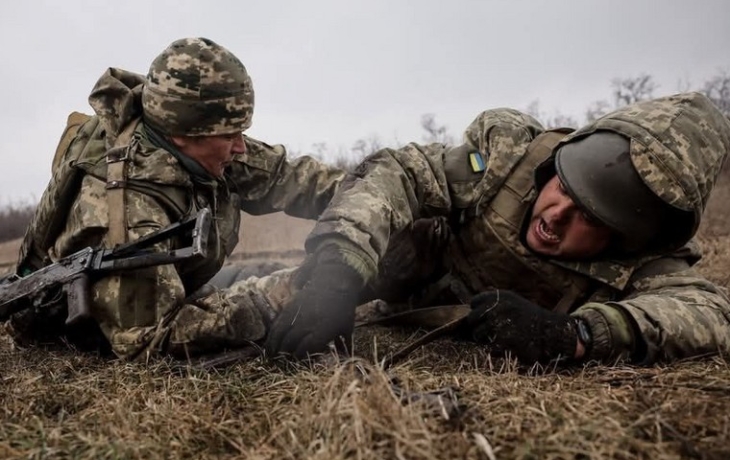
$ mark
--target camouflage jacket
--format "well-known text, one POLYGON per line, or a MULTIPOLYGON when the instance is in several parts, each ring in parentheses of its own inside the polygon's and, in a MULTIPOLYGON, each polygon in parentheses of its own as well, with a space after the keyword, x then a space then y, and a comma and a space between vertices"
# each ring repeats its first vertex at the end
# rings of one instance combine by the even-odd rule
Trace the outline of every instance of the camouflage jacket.
MULTIPOLYGON (((209 235, 207 258, 201 262, 157 266, 99 280, 92 285, 92 314, 117 355, 124 357, 134 356, 147 346, 155 325, 184 304, 184 299, 209 280, 219 269, 238 241, 240 213, 262 214, 281 211, 293 216, 317 219, 344 177, 344 172, 305 156, 290 163, 282 146, 272 146, 245 136, 246 153, 235 157, 222 180, 204 182, 196 181, 171 153, 148 142, 141 122, 135 130, 126 167, 126 184, 124 189, 126 238, 131 241, 207 207, 212 209, 214 226, 209 235)), ((55 260, 87 246, 107 245, 109 221, 107 193, 107 162, 105 157, 111 141, 139 114, 139 99, 144 77, 117 69, 111 69, 100 78, 89 100, 97 114, 83 125, 68 149, 67 156, 74 157, 73 166, 80 171, 80 185, 69 206, 59 206, 58 196, 47 189, 36 213, 50 215, 60 222, 60 232, 52 238, 47 257, 38 254, 36 259, 55 260)), ((158 243, 160 250, 172 249, 179 241, 158 243)), ((38 234, 40 229, 31 228, 28 235, 38 234)))
MULTIPOLYGON (((724 293, 690 267, 699 257, 692 243, 628 259, 570 262, 551 259, 531 253, 522 241, 523 224, 536 197, 534 175, 536 167, 557 149, 536 147, 546 135, 538 122, 528 115, 509 109, 497 109, 481 113, 464 133, 469 148, 450 148, 440 145, 409 145, 399 150, 383 150, 368 158, 341 188, 307 240, 308 251, 326 242, 335 242, 370 281, 376 297, 387 294, 378 290, 380 286, 393 285, 382 277, 415 269, 423 279, 423 264, 408 266, 405 259, 391 263, 391 253, 399 253, 396 240, 432 242, 438 239, 412 235, 416 219, 435 218, 448 222, 452 236, 443 243, 419 248, 418 260, 435 260, 453 279, 446 283, 464 299, 481 291, 494 288, 514 290, 545 308, 581 316, 589 323, 595 339, 589 358, 607 361, 625 357, 641 363, 678 359, 708 353, 730 353, 730 302, 724 293), (476 150, 486 165, 482 169, 471 155, 476 150), (383 274, 382 267, 391 265, 398 266, 383 274)), ((597 129, 610 129, 631 137, 635 165, 655 193, 679 208, 695 211, 698 222, 718 172, 730 148, 730 124, 703 95, 690 93, 643 103, 617 111, 570 135, 559 131, 559 145, 597 129)), ((401 281, 409 277, 400 273, 401 281)))

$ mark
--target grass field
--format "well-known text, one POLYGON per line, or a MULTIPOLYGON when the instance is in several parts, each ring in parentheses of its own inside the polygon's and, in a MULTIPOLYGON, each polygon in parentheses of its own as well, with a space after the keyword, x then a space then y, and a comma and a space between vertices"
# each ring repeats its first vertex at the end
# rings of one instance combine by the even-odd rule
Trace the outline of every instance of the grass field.
MULTIPOLYGON (((356 333, 356 358, 342 363, 283 369, 258 358, 220 370, 205 371, 166 361, 143 364, 124 363, 62 349, 17 349, 6 336, 0 336, 0 458, 154 459, 203 458, 297 459, 301 458, 334 459, 559 458, 730 458, 730 362, 721 356, 646 368, 593 366, 568 370, 519 368, 514 362, 495 359, 474 345, 442 339, 413 353, 407 360, 386 371, 376 363, 417 332, 372 327, 356 333)), ((301 257, 301 243, 312 223, 276 216, 246 219, 236 259, 253 261, 276 259, 295 264, 301 257)), ((722 186, 709 206, 710 214, 699 239, 706 256, 700 265, 701 272, 724 287, 730 286, 730 230, 727 225, 728 187, 722 186)), ((0 246, 0 261, 9 267, 17 251, 17 241, 0 246)))

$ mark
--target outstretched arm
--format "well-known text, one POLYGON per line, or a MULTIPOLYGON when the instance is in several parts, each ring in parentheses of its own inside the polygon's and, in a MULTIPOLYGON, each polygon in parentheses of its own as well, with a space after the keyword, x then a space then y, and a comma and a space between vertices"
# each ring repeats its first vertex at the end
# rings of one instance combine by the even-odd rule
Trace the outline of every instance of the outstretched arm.
POLYGON ((346 181, 311 233, 306 243, 308 252, 312 252, 325 241, 340 241, 357 252, 367 270, 366 276, 374 275, 377 264, 386 251, 390 237, 421 217, 449 216, 455 208, 464 209, 489 200, 500 187, 511 169, 518 163, 530 142, 542 131, 542 127, 532 117, 511 109, 494 109, 480 113, 466 130, 464 136, 465 145, 452 148, 439 144, 424 146, 410 144, 398 150, 384 149, 368 157, 346 181), (475 167, 472 161, 471 154, 478 154, 483 162, 483 168, 475 167))
POLYGON ((483 199, 488 200, 491 192, 501 186, 499 176, 506 176, 510 166, 516 165, 530 142, 541 128, 534 120, 516 111, 501 109, 482 113, 467 131, 465 145, 453 148, 438 144, 424 146, 410 144, 398 150, 383 149, 366 158, 353 174, 349 175, 305 242, 310 257, 307 270, 302 270, 302 289, 284 308, 273 324, 266 348, 271 355, 282 352, 302 357, 309 353, 322 351, 331 339, 351 333, 357 296, 351 296, 377 275, 378 263, 385 253, 391 237, 421 217, 450 216, 454 208, 467 209, 483 199), (489 170, 495 164, 500 174, 489 170))
POLYGON ((306 242, 308 252, 315 252, 319 246, 333 242, 340 245, 355 259, 364 278, 368 279, 375 275, 377 263, 385 252, 390 238, 420 217, 449 214, 451 202, 442 160, 446 147, 439 144, 424 146, 411 144, 399 150, 385 149, 377 152, 365 159, 353 174, 349 175, 327 209, 323 213, 306 242))
POLYGON ((339 168, 322 163, 309 156, 304 156, 292 161, 288 160, 284 147, 280 145, 273 146, 249 137, 245 137, 246 153, 235 158, 227 172, 227 177, 236 187, 242 199, 242 210, 255 215, 283 211, 292 216, 311 219, 316 219, 327 206, 345 176, 345 172, 339 168))

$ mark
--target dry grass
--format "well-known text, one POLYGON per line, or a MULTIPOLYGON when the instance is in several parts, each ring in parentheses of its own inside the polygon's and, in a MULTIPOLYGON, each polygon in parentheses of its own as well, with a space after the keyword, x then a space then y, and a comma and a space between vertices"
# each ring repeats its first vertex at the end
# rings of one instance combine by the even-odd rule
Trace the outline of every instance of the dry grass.
MULTIPOLYGON (((518 368, 515 363, 491 358, 475 345, 442 339, 419 350, 387 373, 375 363, 418 333, 373 327, 358 331, 355 343, 358 357, 341 364, 282 369, 258 359, 213 372, 178 367, 175 363, 129 364, 61 349, 43 350, 15 348, 6 336, 0 335, 0 458, 154 459, 205 458, 297 459, 301 458, 414 459, 470 458, 730 458, 730 362, 720 357, 648 368, 591 366, 571 370, 518 368), (405 405, 388 382, 395 375, 406 390, 423 392, 452 387, 458 396, 459 411, 447 412, 429 397, 405 405)), ((237 257, 249 260, 275 257, 290 262, 301 258, 300 243, 312 224, 273 217, 247 219, 237 257)), ((729 237, 723 206, 730 197, 730 187, 721 187, 710 207, 721 216, 706 220, 699 241, 707 255, 699 267, 705 275, 726 287, 730 286, 729 237)), ((4 248, 15 257, 17 246, 4 248)))
POLYGON ((258 359, 215 372, 180 370, 167 361, 146 365, 122 363, 65 351, 14 350, 7 342, 0 347, 3 375, 0 390, 0 455, 4 458, 293 458, 410 458, 547 458, 728 458, 730 451, 730 365, 720 358, 648 369, 591 367, 566 371, 518 369, 513 363, 494 360, 476 347, 444 340, 433 344, 391 371, 408 389, 426 391, 448 386, 457 389, 461 411, 446 418, 441 411, 426 403, 402 404, 392 391, 385 371, 368 363, 376 339, 380 350, 409 338, 404 332, 372 330, 360 333, 361 358, 333 366, 320 365, 293 371, 279 369, 258 359))

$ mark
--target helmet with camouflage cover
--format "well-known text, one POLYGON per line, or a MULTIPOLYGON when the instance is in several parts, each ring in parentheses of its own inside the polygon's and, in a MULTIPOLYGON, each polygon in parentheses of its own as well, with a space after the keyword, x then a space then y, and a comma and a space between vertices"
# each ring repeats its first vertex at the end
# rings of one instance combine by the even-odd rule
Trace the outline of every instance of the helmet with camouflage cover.
POLYGON ((569 196, 584 212, 613 230, 617 236, 613 248, 624 253, 631 253, 652 246, 663 238, 658 238, 663 229, 687 227, 676 222, 691 219, 693 215, 672 206, 653 193, 638 174, 631 161, 629 139, 622 135, 608 131, 598 131, 563 146, 555 153, 555 171, 569 196))
POLYGON ((225 48, 206 38, 184 38, 174 42, 155 58, 150 67, 142 93, 142 104, 145 122, 165 134, 183 136, 203 136, 229 134, 243 131, 250 127, 254 104, 254 94, 251 80, 244 66, 238 58, 225 48))
POLYGON ((621 108, 566 136, 557 147, 554 155, 555 169, 570 196, 582 209, 620 234, 619 248, 627 252, 675 247, 685 244, 697 231, 709 196, 720 170, 730 151, 730 121, 701 93, 685 93, 643 102, 621 108))

